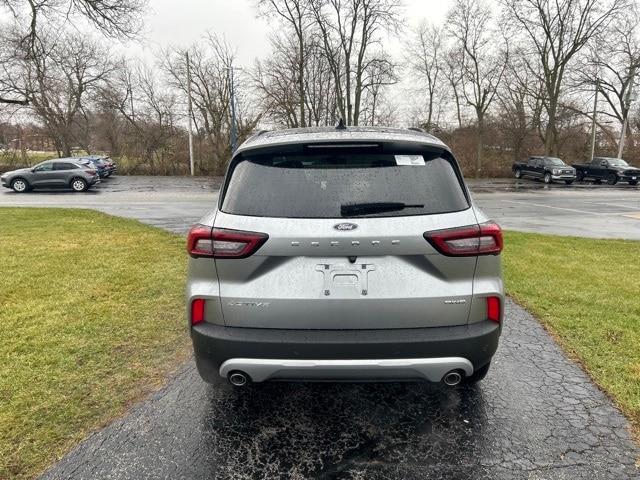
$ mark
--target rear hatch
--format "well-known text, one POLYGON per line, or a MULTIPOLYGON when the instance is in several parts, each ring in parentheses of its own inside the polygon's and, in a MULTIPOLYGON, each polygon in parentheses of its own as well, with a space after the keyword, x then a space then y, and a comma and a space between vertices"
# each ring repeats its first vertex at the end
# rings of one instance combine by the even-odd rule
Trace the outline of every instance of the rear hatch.
POLYGON ((342 147, 330 146, 301 147, 290 152, 249 152, 233 162, 228 174, 214 226, 216 248, 230 252, 227 258, 215 258, 225 325, 238 327, 293 329, 367 329, 410 328, 463 325, 468 321, 477 256, 449 256, 439 252, 437 242, 427 240, 435 232, 469 226, 478 228, 455 161, 447 152, 439 150, 412 150, 380 145, 342 147), (238 244, 241 251, 237 256, 234 252, 238 244))

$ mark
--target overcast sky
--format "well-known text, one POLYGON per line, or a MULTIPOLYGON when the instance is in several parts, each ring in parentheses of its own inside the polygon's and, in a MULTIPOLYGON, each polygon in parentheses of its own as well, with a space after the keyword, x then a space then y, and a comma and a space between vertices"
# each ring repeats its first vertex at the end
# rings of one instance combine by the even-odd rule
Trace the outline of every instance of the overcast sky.
MULTIPOLYGON (((271 27, 264 19, 257 17, 256 0, 150 0, 146 21, 146 36, 141 46, 132 49, 144 51, 144 57, 150 57, 153 52, 170 45, 185 46, 195 42, 207 31, 224 35, 229 43, 236 49, 239 62, 245 65, 252 65, 255 58, 265 56, 269 51, 267 37, 271 27)), ((404 17, 409 25, 414 25, 426 18, 435 23, 442 21, 452 0, 405 0, 404 17)), ((393 54, 399 47, 398 42, 392 42, 389 49, 393 54)))

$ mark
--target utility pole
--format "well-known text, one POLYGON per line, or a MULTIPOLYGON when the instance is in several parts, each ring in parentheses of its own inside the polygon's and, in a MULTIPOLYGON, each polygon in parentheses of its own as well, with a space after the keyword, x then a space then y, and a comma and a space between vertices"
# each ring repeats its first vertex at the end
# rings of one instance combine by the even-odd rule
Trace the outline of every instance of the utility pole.
POLYGON ((596 132, 597 104, 598 100, 599 86, 599 79, 597 79, 594 100, 592 117, 591 140, 591 159, 592 161, 595 155, 596 132))
POLYGON ((235 99, 235 91, 234 78, 233 65, 228 66, 228 71, 230 90, 230 96, 231 118, 231 133, 230 131, 231 148, 232 154, 236 152, 237 146, 237 131, 236 122, 235 99))
POLYGON ((135 122, 135 114, 134 105, 133 94, 132 89, 129 89, 128 93, 130 102, 131 114, 132 121, 135 122))
POLYGON ((625 98, 624 102, 623 111, 624 116, 622 128, 620 136, 619 146, 617 158, 622 158, 624 148, 626 132, 628 125, 628 121, 630 110, 631 103, 636 99, 633 93, 634 82, 635 72, 635 68, 630 69, 630 79, 628 89, 625 98))
POLYGON ((193 146, 192 123, 192 119, 193 113, 192 104, 191 81, 191 73, 189 55, 187 51, 185 55, 186 57, 187 83, 188 105, 188 139, 189 151, 190 171, 190 175, 194 177, 194 157, 193 146))

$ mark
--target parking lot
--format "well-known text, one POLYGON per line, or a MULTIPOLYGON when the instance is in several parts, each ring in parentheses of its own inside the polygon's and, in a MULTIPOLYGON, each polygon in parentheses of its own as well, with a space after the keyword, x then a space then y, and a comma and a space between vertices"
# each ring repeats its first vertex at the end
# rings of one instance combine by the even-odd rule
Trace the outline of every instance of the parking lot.
POLYGON ((488 215, 496 219, 503 228, 522 231, 584 237, 605 238, 640 239, 640 188, 627 185, 610 186, 589 184, 559 185, 547 185, 532 180, 503 180, 469 181, 475 199, 488 215))
MULTIPOLYGON (((470 180, 469 184, 476 202, 504 228, 523 231, 600 238, 640 239, 640 188, 623 184, 615 186, 584 184, 564 185, 546 185, 532 180, 490 179, 486 180, 470 180)), ((83 193, 52 191, 17 194, 5 188, 0 194, 0 206, 43 206, 73 208, 90 208, 116 215, 133 218, 177 232, 184 232, 215 204, 221 179, 217 177, 210 178, 168 177, 121 177, 106 179, 93 190, 83 193)))
MULTIPOLYGON (((489 375, 480 386, 448 390, 436 385, 406 384, 270 384, 254 390, 235 392, 224 382, 211 386, 201 382, 191 361, 183 366, 169 384, 120 420, 90 436, 42 477, 48 479, 103 478, 126 479, 155 478, 217 478, 482 479, 600 479, 637 478, 634 462, 640 453, 628 434, 628 422, 580 368, 566 356, 534 318, 515 303, 508 302, 502 340, 489 375)), ((547 186, 531 181, 493 180, 469 182, 477 202, 505 228, 580 236, 640 239, 640 189, 627 186, 547 186)), ((35 206, 91 208, 141 221, 180 233, 214 205, 221 179, 170 177, 115 177, 88 193, 46 192, 19 194, 6 190, 0 194, 0 206, 35 206)))

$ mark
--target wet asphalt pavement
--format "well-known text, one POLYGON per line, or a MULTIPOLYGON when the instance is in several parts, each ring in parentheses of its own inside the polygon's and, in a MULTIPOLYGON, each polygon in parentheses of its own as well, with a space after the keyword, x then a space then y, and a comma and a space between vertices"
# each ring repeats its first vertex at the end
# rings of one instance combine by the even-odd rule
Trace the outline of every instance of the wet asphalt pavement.
POLYGON ((629 437, 627 421, 574 363, 567 359, 539 324, 521 308, 510 302, 500 347, 487 378, 476 387, 446 388, 436 385, 404 383, 374 384, 265 384, 254 389, 235 391, 224 382, 212 386, 202 383, 190 361, 164 389, 107 428, 89 437, 41 478, 48 480, 79 479, 368 479, 498 480, 503 479, 638 479, 640 473, 633 463, 640 453, 629 437))
MULTIPOLYGON (((640 457, 640 450, 630 439, 628 422, 573 361, 567 359, 539 323, 520 307, 509 301, 501 343, 487 378, 479 386, 448 389, 433 384, 266 384, 251 390, 234 391, 224 382, 209 386, 200 380, 192 362, 188 362, 166 386, 121 419, 89 437, 42 476, 46 479, 276 479, 640 479, 640 472, 634 464, 640 457)), ((640 188, 625 186, 551 186, 527 181, 495 180, 470 183, 476 202, 506 228, 584 236, 640 239, 640 188)), ((0 193, 0 206, 56 206, 91 208, 136 219, 180 233, 214 205, 220 180, 161 177, 117 177, 103 183, 95 192, 80 194, 52 192, 17 195, 7 191, 0 193)))
MULTIPOLYGON (((640 186, 634 187, 624 184, 614 186, 585 184, 564 185, 556 184, 548 186, 532 180, 494 179, 472 180, 468 181, 476 203, 505 228, 515 230, 587 237, 640 239, 640 186)), ((43 206, 77 208, 92 208, 108 213, 132 218, 173 231, 183 233, 195 222, 215 206, 221 178, 157 177, 114 177, 105 181, 89 192, 79 193, 51 191, 16 194, 8 189, 0 188, 0 206, 43 206)))
POLYGON ((623 184, 612 186, 587 184, 561 185, 545 185, 541 182, 526 180, 499 179, 497 180, 473 180, 469 182, 475 201, 489 216, 497 220, 503 228, 521 231, 583 237, 604 238, 640 239, 640 187, 623 184))

